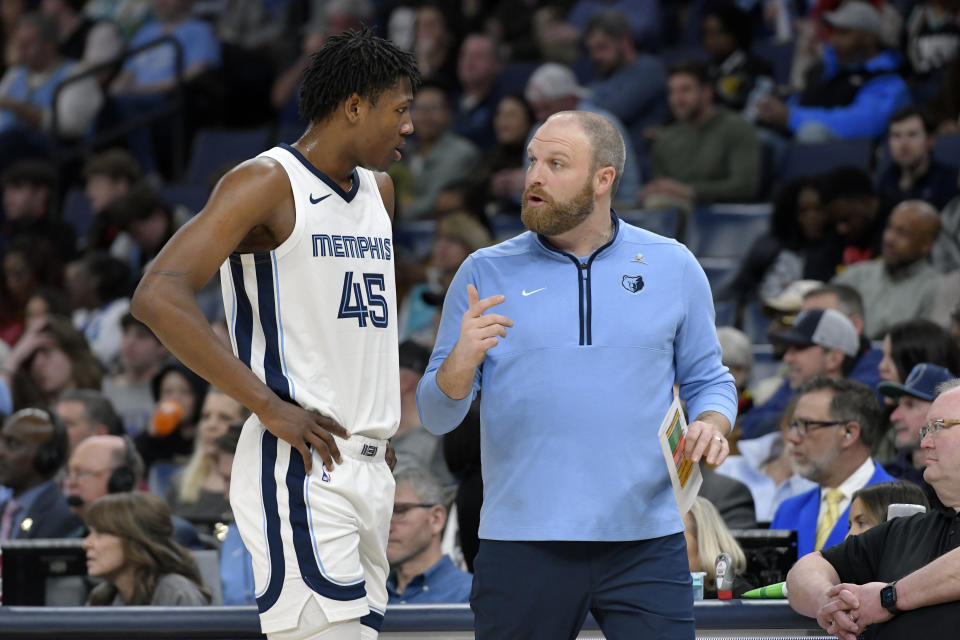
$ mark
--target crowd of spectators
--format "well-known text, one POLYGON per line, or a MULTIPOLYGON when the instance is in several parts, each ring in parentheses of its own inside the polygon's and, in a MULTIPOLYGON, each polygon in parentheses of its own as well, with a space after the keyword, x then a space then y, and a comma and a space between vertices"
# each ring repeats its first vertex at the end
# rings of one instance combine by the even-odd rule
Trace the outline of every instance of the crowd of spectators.
MULTIPOLYGON (((208 598, 193 568, 164 540, 125 541, 115 568, 103 570, 106 544, 130 535, 121 523, 153 507, 106 499, 114 515, 89 507, 105 496, 146 490, 166 499, 170 538, 189 548, 222 548, 225 576, 240 576, 227 601, 250 602, 253 576, 228 564, 248 562, 230 519, 228 498, 231 435, 249 411, 175 361, 148 328, 129 314, 129 296, 148 263, 199 208, 176 189, 210 190, 226 166, 202 166, 203 184, 188 183, 186 171, 200 129, 261 127, 273 140, 292 143, 305 125, 296 113, 298 78, 310 55, 329 34, 369 25, 414 52, 425 80, 410 109, 416 132, 390 171, 397 193, 396 237, 403 416, 394 444, 400 460, 395 528, 428 550, 409 556, 392 536, 391 600, 415 602, 414 592, 438 578, 463 602, 470 591, 439 548, 445 531, 460 529, 462 567, 470 568, 483 487, 473 429, 439 440, 419 425, 414 394, 430 353, 446 286, 468 254, 518 230, 528 142, 548 115, 578 108, 607 116, 624 135, 628 153, 614 206, 640 222, 655 209, 675 210, 691 221, 721 203, 759 203, 770 208, 769 229, 739 246, 739 266, 713 291, 718 304, 754 305, 773 317, 766 335, 721 328, 724 362, 736 376, 740 403, 733 455, 704 482, 712 502, 690 515, 704 569, 713 566, 703 551, 707 536, 726 551, 730 537, 703 527, 772 525, 797 530, 802 554, 842 541, 859 490, 894 477, 923 486, 927 450, 920 438, 938 384, 960 374, 960 154, 960 72, 960 4, 949 0, 672 1, 435 2, 262 0, 4 0, 0 25, 0 412, 6 417, 0 439, 0 537, 90 537, 105 582, 92 599, 111 603, 160 601, 194 603, 208 598), (125 581, 139 544, 163 547, 172 564, 134 590, 125 581), (860 166, 836 165, 829 149, 857 141, 869 145, 870 155, 860 166), (800 145, 825 150, 806 165, 786 172, 788 155, 800 145), (753 358, 769 344, 775 359, 759 368, 753 358)), ((201 308, 229 344, 216 278, 201 293, 201 308)))

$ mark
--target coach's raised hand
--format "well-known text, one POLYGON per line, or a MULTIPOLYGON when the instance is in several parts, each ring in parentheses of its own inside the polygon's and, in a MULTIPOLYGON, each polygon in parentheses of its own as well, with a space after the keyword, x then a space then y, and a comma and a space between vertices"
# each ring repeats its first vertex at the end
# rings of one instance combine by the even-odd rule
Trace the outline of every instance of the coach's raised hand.
POLYGON ((349 438, 348 432, 334 420, 315 411, 309 411, 278 398, 272 403, 269 410, 259 414, 261 421, 270 432, 287 442, 302 454, 307 475, 312 471, 312 456, 310 446, 318 454, 327 470, 333 470, 335 463, 341 463, 342 459, 333 434, 345 439, 349 438))
POLYGON ((459 339, 437 372, 437 384, 444 393, 453 399, 461 399, 469 394, 473 384, 476 369, 484 360, 488 351, 499 343, 500 338, 506 338, 507 328, 513 326, 513 320, 503 315, 494 313, 486 314, 489 309, 505 301, 505 296, 500 293, 480 300, 477 288, 472 284, 467 284, 468 306, 462 317, 459 339))

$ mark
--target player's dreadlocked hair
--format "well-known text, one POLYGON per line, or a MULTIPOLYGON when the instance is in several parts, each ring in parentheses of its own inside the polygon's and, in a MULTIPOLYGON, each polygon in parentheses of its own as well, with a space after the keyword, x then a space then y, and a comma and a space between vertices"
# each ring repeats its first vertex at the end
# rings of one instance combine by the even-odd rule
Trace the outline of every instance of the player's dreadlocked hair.
POLYGON ((332 113, 338 105, 355 93, 375 103, 381 92, 395 86, 402 77, 408 77, 415 92, 419 86, 421 78, 414 56, 398 47, 392 42, 376 36, 368 28, 358 31, 352 30, 329 37, 321 48, 312 55, 310 63, 304 71, 300 93, 299 115, 308 122, 320 122, 332 113))

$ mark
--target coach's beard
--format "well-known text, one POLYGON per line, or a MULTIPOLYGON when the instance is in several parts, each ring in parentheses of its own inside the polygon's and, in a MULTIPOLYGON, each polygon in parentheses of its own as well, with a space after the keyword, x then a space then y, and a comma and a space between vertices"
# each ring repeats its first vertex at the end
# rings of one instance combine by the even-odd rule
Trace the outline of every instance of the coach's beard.
POLYGON ((594 205, 594 191, 591 181, 587 180, 580 192, 569 200, 562 202, 555 202, 548 200, 545 194, 529 187, 524 192, 521 205, 521 219, 525 227, 530 231, 550 237, 559 235, 571 230, 583 222, 592 212, 594 205), (532 193, 543 199, 544 203, 537 207, 530 206, 528 197, 532 193))

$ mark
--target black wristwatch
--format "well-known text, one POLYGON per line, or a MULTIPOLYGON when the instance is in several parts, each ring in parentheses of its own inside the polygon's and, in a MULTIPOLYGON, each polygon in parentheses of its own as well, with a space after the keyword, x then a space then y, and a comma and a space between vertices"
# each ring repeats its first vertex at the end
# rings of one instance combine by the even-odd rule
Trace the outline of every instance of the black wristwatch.
POLYGON ((893 615, 897 615, 902 612, 897 607, 897 594, 895 585, 897 581, 893 581, 882 588, 880 592, 880 601, 882 606, 893 615))

